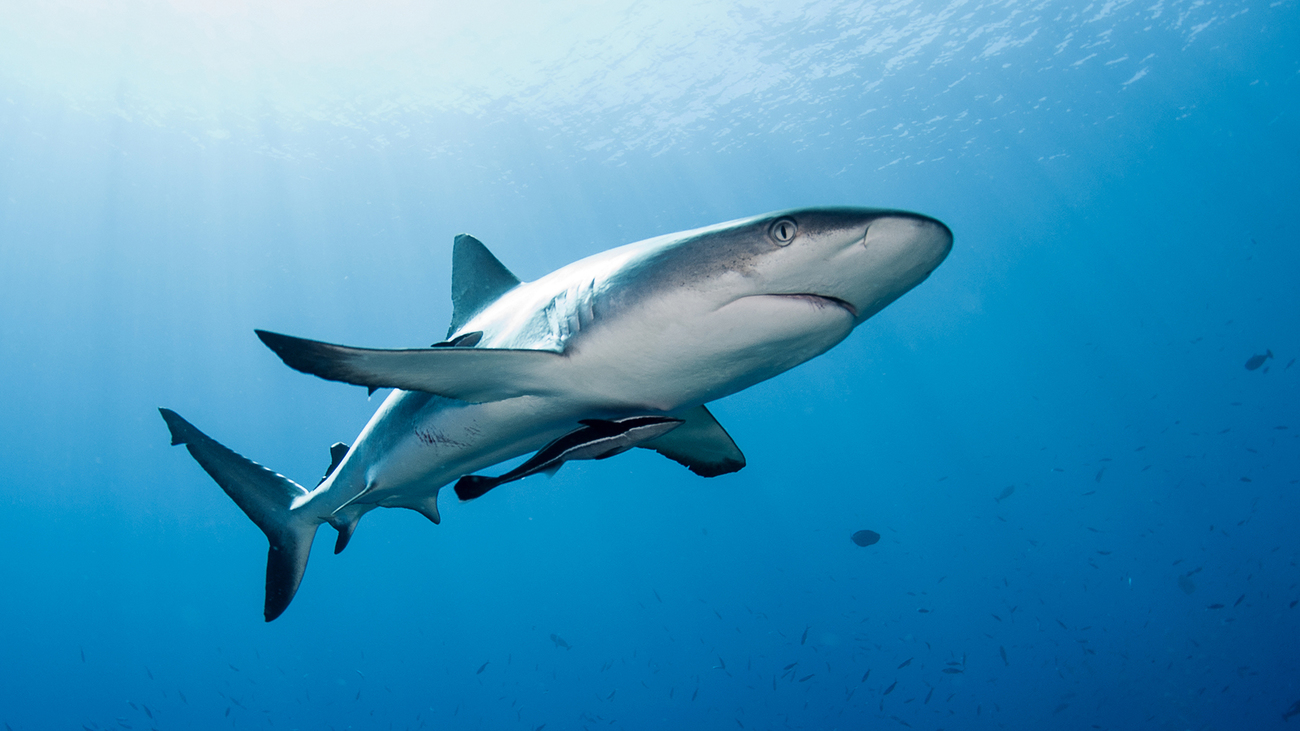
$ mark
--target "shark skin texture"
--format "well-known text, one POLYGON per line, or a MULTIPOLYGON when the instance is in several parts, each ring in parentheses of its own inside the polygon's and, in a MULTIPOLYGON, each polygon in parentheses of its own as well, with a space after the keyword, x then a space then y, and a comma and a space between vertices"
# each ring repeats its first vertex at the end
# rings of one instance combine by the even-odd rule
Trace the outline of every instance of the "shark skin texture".
POLYGON ((628 244, 579 260, 532 282, 521 282, 473 236, 457 235, 453 248, 453 318, 445 340, 428 347, 393 350, 350 347, 258 330, 257 336, 288 365, 304 373, 369 389, 394 388, 352 444, 331 446, 331 465, 317 486, 308 489, 229 450, 168 409, 160 409, 175 445, 182 445, 269 538, 264 615, 269 622, 284 612, 298 590, 316 530, 326 522, 338 530, 335 553, 346 547, 361 517, 377 507, 408 508, 439 524, 438 492, 454 482, 462 499, 475 499, 492 488, 539 472, 552 473, 569 460, 609 458, 635 447, 654 450, 706 478, 738 471, 746 458, 705 405, 777 375, 831 349, 862 323, 926 279, 949 253, 954 238, 945 224, 918 213, 870 208, 808 208, 761 215, 628 244), (495 478, 473 474, 532 451, 537 454, 518 469, 495 478))

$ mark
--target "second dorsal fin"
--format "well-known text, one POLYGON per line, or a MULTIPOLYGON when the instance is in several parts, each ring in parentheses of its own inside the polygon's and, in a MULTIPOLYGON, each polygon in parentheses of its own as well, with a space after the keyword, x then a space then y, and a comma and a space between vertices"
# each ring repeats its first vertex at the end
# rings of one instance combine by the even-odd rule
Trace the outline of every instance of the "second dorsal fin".
POLYGON ((337 468, 350 449, 348 445, 341 442, 337 442, 330 447, 331 463, 318 484, 324 483, 337 468))
POLYGON ((520 284, 520 280, 503 265, 478 239, 466 234, 455 236, 453 251, 452 290, 453 314, 448 333, 449 338, 475 315, 511 289, 520 284))

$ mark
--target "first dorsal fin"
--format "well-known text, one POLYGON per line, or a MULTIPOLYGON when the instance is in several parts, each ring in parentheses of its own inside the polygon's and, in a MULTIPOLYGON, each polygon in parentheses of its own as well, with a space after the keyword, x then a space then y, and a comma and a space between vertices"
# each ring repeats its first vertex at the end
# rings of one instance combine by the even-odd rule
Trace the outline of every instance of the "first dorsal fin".
POLYGON ((520 280, 503 265, 478 239, 466 234, 455 236, 453 251, 452 289, 453 314, 448 333, 448 338, 482 310, 506 292, 520 284, 520 280))

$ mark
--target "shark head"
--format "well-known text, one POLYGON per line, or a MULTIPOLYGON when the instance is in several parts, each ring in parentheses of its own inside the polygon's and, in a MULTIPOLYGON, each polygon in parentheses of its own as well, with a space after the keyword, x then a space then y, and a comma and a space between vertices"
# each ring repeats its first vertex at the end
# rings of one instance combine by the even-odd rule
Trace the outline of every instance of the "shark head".
POLYGON ((926 279, 946 257, 954 241, 950 229, 940 221, 920 214, 890 210, 850 208, 821 208, 785 211, 736 222, 716 231, 718 238, 727 241, 732 272, 741 276, 732 296, 791 296, 811 298, 849 310, 858 325, 926 279))

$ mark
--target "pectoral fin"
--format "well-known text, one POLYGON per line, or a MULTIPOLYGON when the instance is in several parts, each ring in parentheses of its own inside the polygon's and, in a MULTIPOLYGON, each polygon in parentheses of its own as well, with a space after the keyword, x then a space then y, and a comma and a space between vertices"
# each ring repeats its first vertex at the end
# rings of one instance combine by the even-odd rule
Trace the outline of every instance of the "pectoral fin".
POLYGON ((441 347, 425 349, 391 350, 353 348, 257 330, 258 337, 291 368, 326 379, 374 388, 394 388, 411 391, 420 391, 475 403, 495 401, 524 395, 549 393, 558 381, 564 357, 552 351, 441 347))
POLYGON ((744 456, 732 439, 704 405, 702 405, 677 416, 685 422, 666 434, 637 445, 642 448, 651 449, 685 466, 697 475, 711 477, 738 471, 746 465, 744 456))

